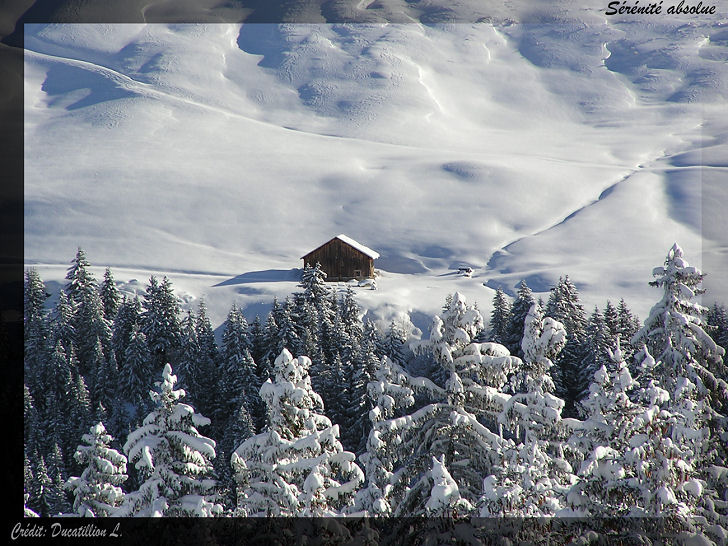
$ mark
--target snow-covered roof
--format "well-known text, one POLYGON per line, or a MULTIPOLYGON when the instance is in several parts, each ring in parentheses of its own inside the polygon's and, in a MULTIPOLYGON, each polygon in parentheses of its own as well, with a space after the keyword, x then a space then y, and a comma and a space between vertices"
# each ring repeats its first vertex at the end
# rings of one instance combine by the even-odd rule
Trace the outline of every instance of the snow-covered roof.
MULTIPOLYGON (((344 234, 339 234, 328 242, 334 239, 338 239, 347 244, 358 250, 373 259, 377 259, 380 255, 375 251, 364 245, 358 242, 344 234)), ((317 250, 327 243, 323 243, 313 251, 317 250)), ((311 254, 310 252, 305 255, 311 254)), ((305 256, 301 257, 305 259, 305 256)))

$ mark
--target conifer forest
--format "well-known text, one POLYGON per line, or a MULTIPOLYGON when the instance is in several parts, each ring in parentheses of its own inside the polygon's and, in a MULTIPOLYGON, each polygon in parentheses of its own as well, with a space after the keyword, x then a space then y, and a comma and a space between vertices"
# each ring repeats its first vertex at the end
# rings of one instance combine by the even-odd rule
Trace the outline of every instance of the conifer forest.
POLYGON ((56 303, 35 268, 26 269, 24 291, 24 504, 26 516, 131 517, 165 516, 241 517, 302 516, 497 518, 671 518, 679 533, 720 545, 728 538, 728 387, 725 358, 728 347, 728 315, 724 304, 700 305, 702 273, 676 243, 643 283, 656 302, 642 321, 620 297, 589 310, 581 304, 575 280, 565 276, 541 299, 522 280, 512 297, 498 289, 492 302, 473 302, 456 292, 443 297, 442 312, 432 318, 430 331, 416 339, 395 320, 383 329, 366 320, 353 288, 325 282, 325 274, 315 263, 304 267, 298 289, 284 300, 274 300, 267 316, 248 317, 234 304, 216 334, 203 299, 187 310, 167 277, 149 277, 144 294, 121 295, 110 267, 97 279, 82 248, 72 261, 56 303))

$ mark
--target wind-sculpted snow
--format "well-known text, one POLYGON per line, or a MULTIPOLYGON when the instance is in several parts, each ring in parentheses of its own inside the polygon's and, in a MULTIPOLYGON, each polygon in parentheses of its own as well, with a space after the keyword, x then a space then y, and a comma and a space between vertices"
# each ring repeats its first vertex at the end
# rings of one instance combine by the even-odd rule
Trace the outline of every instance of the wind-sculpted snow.
MULTIPOLYGON (((483 284, 512 291, 521 279, 533 280, 543 292, 565 272, 575 279, 589 304, 624 297, 644 316, 652 297, 643 288, 651 266, 675 240, 718 270, 726 268, 724 219, 714 204, 726 201, 727 122, 721 108, 728 97, 728 42, 719 17, 682 22, 679 18, 610 18, 570 4, 526 14, 521 5, 482 8, 482 23, 459 23, 462 11, 479 6, 388 1, 356 6, 346 2, 309 5, 320 17, 332 16, 337 24, 152 25, 58 25, 26 27, 25 118, 25 253, 28 263, 62 264, 79 245, 99 264, 142 270, 219 272, 220 279, 189 280, 191 292, 225 304, 211 312, 220 319, 235 297, 243 308, 258 309, 262 302, 291 292, 292 283, 250 279, 256 286, 220 282, 253 271, 291 271, 305 251, 343 231, 379 253, 377 290, 361 296, 375 317, 387 319, 399 312, 434 314, 443 295, 459 289, 475 301, 488 302, 493 295, 483 284), (463 264, 475 269, 471 280, 446 275, 463 264), (381 24, 383 14, 401 13, 407 24, 381 24), (340 22, 347 12, 372 19, 366 24, 340 22)), ((728 288, 715 281, 710 296, 726 300, 728 288)))

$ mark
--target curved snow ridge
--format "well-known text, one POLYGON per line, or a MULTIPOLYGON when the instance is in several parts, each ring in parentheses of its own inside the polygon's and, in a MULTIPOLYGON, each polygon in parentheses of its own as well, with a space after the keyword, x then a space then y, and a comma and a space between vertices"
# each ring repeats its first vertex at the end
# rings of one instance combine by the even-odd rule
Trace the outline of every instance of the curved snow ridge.
POLYGON ((500 266, 499 261, 508 257, 513 246, 524 240, 537 237, 561 226, 584 211, 605 199, 618 187, 629 180, 633 175, 641 170, 639 167, 601 191, 598 197, 586 204, 576 209, 572 212, 562 219, 544 228, 514 240, 498 249, 493 252, 486 263, 486 269, 483 274, 487 275, 492 270, 497 270, 500 266))

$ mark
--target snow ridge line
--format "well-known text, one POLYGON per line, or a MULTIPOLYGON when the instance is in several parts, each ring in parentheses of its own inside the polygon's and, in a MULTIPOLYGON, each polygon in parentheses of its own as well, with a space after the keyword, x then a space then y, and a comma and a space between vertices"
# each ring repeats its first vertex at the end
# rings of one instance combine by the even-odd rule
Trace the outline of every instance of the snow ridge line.
POLYGON ((620 185, 628 181, 631 177, 637 173, 646 171, 641 164, 629 173, 603 190, 601 192, 597 198, 571 212, 561 220, 545 228, 539 230, 527 235, 522 236, 495 250, 488 259, 486 263, 486 270, 482 273, 485 275, 489 272, 493 271, 496 265, 495 262, 500 256, 509 254, 509 249, 518 243, 529 238, 541 235, 564 224, 585 210, 601 201, 609 195, 620 185))

